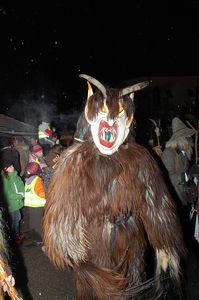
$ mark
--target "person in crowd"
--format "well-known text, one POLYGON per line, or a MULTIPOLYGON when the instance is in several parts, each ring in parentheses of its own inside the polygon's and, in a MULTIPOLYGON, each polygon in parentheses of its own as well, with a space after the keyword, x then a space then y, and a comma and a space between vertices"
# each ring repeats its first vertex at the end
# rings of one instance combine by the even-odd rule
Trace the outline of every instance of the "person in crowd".
POLYGON ((47 167, 47 165, 45 161, 44 155, 43 148, 42 146, 37 144, 38 145, 33 146, 31 153, 29 155, 29 162, 35 162, 39 164, 41 169, 42 170, 47 167))
POLYGON ((52 141, 51 137, 54 132, 54 129, 52 129, 50 124, 51 123, 42 121, 39 125, 38 128, 38 134, 39 144, 42 145, 45 157, 48 152, 49 152, 50 148, 54 145, 54 141, 52 141))
POLYGON ((40 165, 36 162, 29 162, 26 167, 25 184, 25 200, 24 198, 25 213, 28 217, 28 223, 29 233, 31 240, 37 244, 38 244, 42 243, 42 239, 41 222, 43 214, 43 209, 46 202, 46 198, 44 188, 44 184, 42 178, 40 177, 42 172, 40 165))
POLYGON ((64 147, 59 144, 55 144, 49 151, 45 159, 46 161, 47 167, 43 169, 41 176, 43 180, 44 184, 45 192, 47 196, 48 187, 49 183, 53 170, 54 170, 60 156, 64 149, 64 147))
POLYGON ((39 144, 38 139, 38 137, 36 136, 31 136, 26 140, 28 140, 29 148, 31 153, 33 146, 34 146, 39 144))
POLYGON ((52 146, 60 143, 59 139, 58 134, 55 130, 50 136, 50 138, 53 143, 53 145, 52 146))
POLYGON ((21 171, 20 158, 19 152, 13 147, 12 139, 7 137, 2 136, 1 138, 0 136, 0 167, 1 171, 3 169, 2 166, 4 161, 7 160, 11 161, 12 162, 15 169, 18 173, 19 175, 21 171))
POLYGON ((191 137, 194 135, 195 131, 187 126, 176 116, 172 121, 172 135, 170 139, 166 142, 164 151, 162 152, 161 159, 168 173, 170 181, 180 201, 183 206, 188 205, 189 201, 188 195, 186 189, 188 178, 187 174, 190 167, 190 163, 192 158, 193 150, 193 142, 191 137))
POLYGON ((29 146, 25 141, 24 137, 20 136, 16 136, 14 140, 14 147, 19 153, 20 159, 20 163, 21 169, 20 176, 23 178, 25 170, 25 168, 28 162, 29 158, 30 151, 29 146))
POLYGON ((10 229, 11 233, 11 237, 17 242, 15 243, 21 243, 22 239, 26 236, 22 233, 20 233, 20 222, 22 218, 21 209, 23 208, 24 204, 24 184, 21 178, 17 173, 12 162, 12 161, 5 160, 3 163, 2 179, 4 196, 6 201, 5 206, 6 207, 8 212, 10 229))

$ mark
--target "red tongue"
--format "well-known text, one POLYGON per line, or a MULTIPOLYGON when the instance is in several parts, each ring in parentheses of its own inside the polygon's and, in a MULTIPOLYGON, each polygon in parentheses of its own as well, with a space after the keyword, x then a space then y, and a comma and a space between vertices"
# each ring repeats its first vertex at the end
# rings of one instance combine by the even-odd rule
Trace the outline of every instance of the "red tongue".
MULTIPOLYGON (((100 144, 108 148, 111 148, 114 144, 117 138, 118 128, 117 123, 115 123, 111 126, 105 121, 101 121, 99 127, 98 137, 99 137, 100 144), (107 131, 115 132, 114 136, 114 140, 112 140, 112 134, 113 133, 109 133, 111 134, 111 139, 112 141, 110 142, 108 139, 108 137, 105 139, 104 138, 105 135, 103 134, 104 130, 109 130, 107 131)), ((106 134, 108 135, 108 133, 106 134)))

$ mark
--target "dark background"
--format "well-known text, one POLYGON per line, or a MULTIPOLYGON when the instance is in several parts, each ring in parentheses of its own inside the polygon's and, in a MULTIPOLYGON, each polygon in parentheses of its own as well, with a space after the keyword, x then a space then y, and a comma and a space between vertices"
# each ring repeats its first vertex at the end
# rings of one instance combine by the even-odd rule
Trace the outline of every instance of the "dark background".
POLYGON ((135 0, 131 1, 105 1, 0 1, 0 27, 1 47, 0 62, 0 90, 1 104, 0 109, 2 113, 8 110, 21 99, 27 102, 33 101, 37 107, 39 101, 47 102, 54 105, 58 111, 66 112, 71 109, 79 109, 87 93, 85 81, 78 77, 79 73, 86 73, 96 78, 102 82, 113 87, 117 87, 126 81, 140 77, 145 78, 153 76, 178 76, 199 75, 199 23, 198 19, 199 7, 199 0, 175 1, 152 1, 135 0))

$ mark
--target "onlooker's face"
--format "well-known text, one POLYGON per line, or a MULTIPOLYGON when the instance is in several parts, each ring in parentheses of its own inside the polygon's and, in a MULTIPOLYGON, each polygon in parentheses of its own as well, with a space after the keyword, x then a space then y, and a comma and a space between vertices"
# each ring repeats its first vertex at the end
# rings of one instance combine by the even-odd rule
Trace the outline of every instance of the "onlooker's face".
POLYGON ((31 145, 34 146, 38 144, 38 140, 33 138, 31 138, 30 141, 31 145))
POLYGON ((39 158, 43 157, 43 151, 39 151, 34 154, 39 158))
POLYGON ((15 166, 11 165, 3 170, 7 171, 5 172, 11 173, 15 171, 14 167, 15 166))
POLYGON ((52 140, 56 142, 58 138, 57 136, 53 136, 52 139, 52 140))

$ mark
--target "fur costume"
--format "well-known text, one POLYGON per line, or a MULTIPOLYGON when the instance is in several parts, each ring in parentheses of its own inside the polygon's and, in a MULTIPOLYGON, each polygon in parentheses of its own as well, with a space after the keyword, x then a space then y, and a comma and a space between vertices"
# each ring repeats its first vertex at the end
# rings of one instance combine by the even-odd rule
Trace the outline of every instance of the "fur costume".
POLYGON ((60 157, 50 183, 48 195, 43 218, 43 229, 46 252, 52 263, 61 269, 69 267, 73 269, 76 294, 76 299, 96 299, 105 300, 138 299, 155 299, 162 296, 165 291, 162 286, 166 286, 165 281, 161 284, 163 275, 170 277, 172 283, 180 287, 180 259, 184 254, 183 238, 180 225, 173 200, 166 187, 161 171, 152 157, 146 149, 132 141, 128 142, 127 138, 133 119, 134 111, 133 100, 134 92, 145 87, 149 83, 143 82, 118 90, 106 87, 92 77, 83 74, 79 76, 87 80, 89 89, 87 102, 85 107, 86 131, 91 133, 85 139, 81 138, 63 152, 60 157), (156 266, 153 279, 148 281, 146 266, 147 262, 146 253, 149 244, 153 248, 156 261, 156 266), (99 89, 93 94, 91 84, 99 89), (150 294, 151 287, 155 287, 156 292, 150 294))

